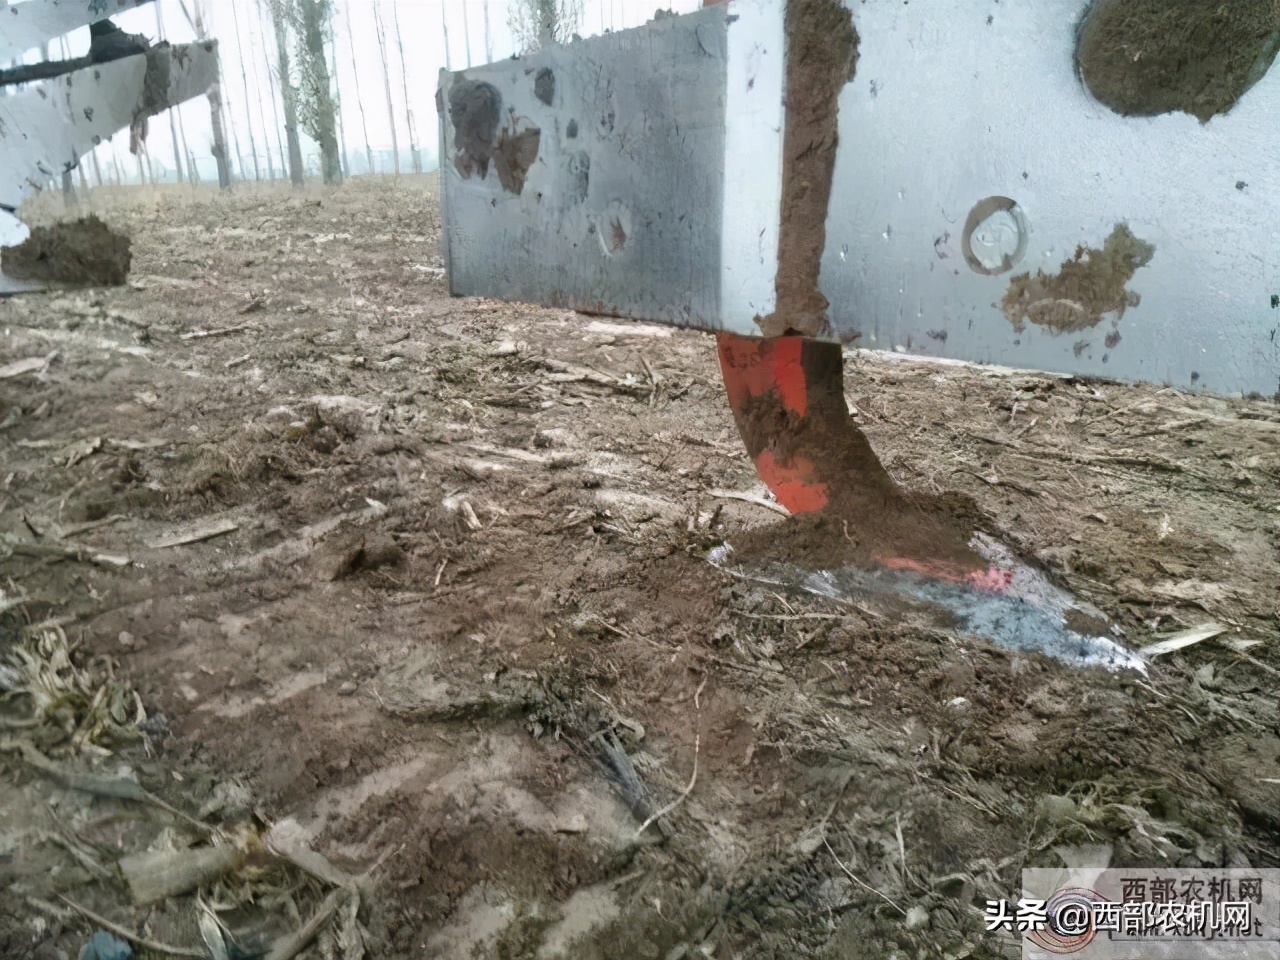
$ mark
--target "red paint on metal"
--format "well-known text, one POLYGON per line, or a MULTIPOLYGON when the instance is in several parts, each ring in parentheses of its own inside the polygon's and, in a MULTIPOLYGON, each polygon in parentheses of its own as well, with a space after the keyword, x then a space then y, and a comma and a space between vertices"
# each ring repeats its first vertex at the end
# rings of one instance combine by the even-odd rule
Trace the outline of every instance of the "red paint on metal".
MULTIPOLYGON (((843 396, 838 384, 831 384, 832 366, 818 362, 819 353, 812 354, 804 363, 805 339, 797 336, 774 338, 750 338, 721 332, 717 336, 719 358, 728 398, 740 427, 751 420, 748 409, 753 399, 773 394, 785 409, 798 417, 831 415, 830 404, 823 405, 814 398, 833 393, 843 396)), ((782 454, 774 443, 759 449, 749 440, 757 473, 779 502, 793 514, 815 513, 830 507, 833 495, 830 482, 841 482, 824 473, 811 457, 798 453, 782 454)), ((1013 584, 1011 571, 993 566, 975 570, 971 564, 907 556, 881 556, 875 561, 884 567, 966 586, 982 592, 1003 593, 1013 584)))
POLYGON ((806 375, 801 363, 802 337, 752 338, 721 332, 716 334, 722 371, 732 408, 739 413, 747 399, 775 391, 786 408, 804 417, 808 409, 808 388, 806 375))
MULTIPOLYGON (((740 425, 748 399, 775 391, 785 408, 804 418, 808 411, 811 385, 801 360, 804 338, 797 336, 754 338, 723 332, 717 334, 718 351, 723 378, 731 407, 740 425)), ((755 458, 754 463, 759 476, 781 504, 794 514, 819 512, 830 504, 830 490, 828 484, 818 479, 815 464, 808 457, 796 456, 785 462, 778 459, 770 449, 764 449, 755 458)), ((980 570, 942 562, 903 557, 891 557, 878 560, 886 568, 907 571, 968 586, 985 592, 1002 593, 1012 585, 1012 572, 995 566, 980 570)), ((724 5, 727 0, 703 0, 703 7, 724 5)))
POLYGON ((881 566, 895 570, 916 573, 927 577, 961 584, 982 592, 1003 593, 1012 585, 1013 571, 995 566, 976 571, 970 568, 934 561, 904 557, 890 557, 877 560, 881 566))
POLYGON ((818 512, 829 504, 829 489, 827 485, 816 480, 814 476, 814 464, 808 458, 798 457, 787 463, 779 462, 770 450, 763 450, 755 460, 757 473, 779 502, 794 514, 818 512))
MULTIPOLYGON (((752 338, 722 332, 717 335, 718 352, 729 401, 736 417, 742 420, 749 399, 775 393, 785 408, 802 418, 808 413, 808 380, 802 361, 803 339, 798 337, 752 338)), ((829 486, 818 479, 814 463, 806 457, 798 456, 785 461, 777 458, 772 450, 764 449, 755 458, 757 473, 779 502, 794 514, 817 512, 830 504, 829 486)))
MULTIPOLYGON (((716 335, 722 373, 731 406, 737 418, 741 416, 748 400, 775 391, 785 408, 802 417, 808 413, 808 383, 801 361, 803 341, 800 337, 754 338, 723 332, 716 335)), ((771 450, 760 451, 754 462, 759 476, 781 504, 794 514, 816 512, 827 506, 830 500, 828 485, 817 480, 813 462, 806 457, 796 457, 787 462, 778 460, 771 450)), ((723 5, 726 0, 704 0, 703 6, 723 5)))

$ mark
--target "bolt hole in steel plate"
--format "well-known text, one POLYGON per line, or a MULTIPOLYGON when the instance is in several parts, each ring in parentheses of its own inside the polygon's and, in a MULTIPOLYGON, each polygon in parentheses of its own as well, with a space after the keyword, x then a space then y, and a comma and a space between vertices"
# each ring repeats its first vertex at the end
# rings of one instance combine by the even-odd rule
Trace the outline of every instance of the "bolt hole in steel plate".
POLYGON ((1028 244, 1029 227, 1024 212, 1012 198, 997 195, 985 198, 974 205, 967 217, 962 237, 962 252, 967 265, 976 273, 992 276, 1010 271, 1025 255, 1028 244))
MULTIPOLYGON (((860 40, 856 78, 840 90, 839 138, 820 280, 834 334, 859 333, 859 345, 983 363, 1149 382, 1223 393, 1275 393, 1280 344, 1271 296, 1280 294, 1280 259, 1275 254, 1280 211, 1280 69, 1273 64, 1231 107, 1205 122, 1181 109, 1140 117, 1121 115, 1098 100, 1079 72, 1082 21, 1094 6, 1087 0, 1017 3, 976 0, 904 4, 899 0, 848 2, 860 40), (969 213, 988 196, 1014 199, 1030 227, 1023 259, 998 276, 986 273, 1017 253, 1013 227, 987 259, 980 224, 1002 204, 978 211, 966 252, 961 241, 969 213), (1081 286, 1095 296, 1091 307, 1076 296, 1081 286), (893 224, 892 240, 881 238, 886 224, 893 224)), ((1210 15, 1234 16, 1254 8, 1252 0, 1206 0, 1210 15)), ((1251 50, 1243 77, 1257 75, 1261 40, 1251 50)), ((1152 8, 1167 25, 1162 9, 1189 9, 1179 0, 1152 8)))

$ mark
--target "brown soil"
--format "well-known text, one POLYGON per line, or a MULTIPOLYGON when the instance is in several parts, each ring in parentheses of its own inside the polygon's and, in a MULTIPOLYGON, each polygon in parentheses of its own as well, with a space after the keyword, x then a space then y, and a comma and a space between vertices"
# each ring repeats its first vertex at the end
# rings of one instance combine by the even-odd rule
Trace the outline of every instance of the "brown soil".
POLYGON ((972 533, 970 519, 954 509, 962 504, 900 490, 885 469, 868 440, 848 413, 844 390, 842 350, 838 344, 806 341, 803 346, 808 388, 806 413, 803 417, 786 408, 774 392, 749 400, 737 422, 749 456, 754 460, 766 449, 780 462, 808 461, 816 466, 816 480, 826 486, 830 502, 822 513, 746 536, 735 548, 745 556, 776 555, 819 567, 905 557, 976 570, 982 562, 967 546, 972 533))
POLYGON ((766 336, 780 336, 791 331, 815 337, 828 330, 827 301, 818 288, 819 271, 825 242, 827 209, 831 193, 838 139, 838 96, 856 71, 858 39, 850 11, 838 0, 807 0, 786 5, 784 29, 787 37, 786 118, 783 146, 783 193, 780 224, 775 313, 756 320, 766 336))
POLYGON ((1139 305, 1140 295, 1125 288, 1139 269, 1149 263, 1155 252, 1154 246, 1134 236, 1126 224, 1117 224, 1105 241, 1101 250, 1078 245, 1073 257, 1063 262, 1057 274, 1049 275, 1038 269, 1035 276, 1025 273, 1013 277, 1000 306, 1018 333, 1024 329, 1026 320, 1057 333, 1076 332, 1096 326, 1105 314, 1114 312, 1121 318, 1127 307, 1139 305))
POLYGON ((1085 84, 1094 97, 1124 116, 1150 116, 1179 110, 1194 115, 1204 122, 1231 109, 1244 93, 1269 70, 1280 48, 1280 2, 1276 0, 1233 0, 1221 4, 1202 0, 1095 0, 1082 22, 1077 42, 1076 61, 1085 84))
POLYGON ((502 187, 512 193, 519 195, 522 191, 529 170, 537 157, 540 141, 540 128, 533 127, 517 130, 513 120, 509 128, 504 128, 492 151, 497 173, 502 187))
POLYGON ((114 231, 94 214, 83 218, 35 227, 26 241, 17 246, 4 248, 0 253, 0 269, 15 279, 44 283, 84 286, 118 286, 126 282, 131 262, 131 242, 128 236, 114 231))
MULTIPOLYGON (((446 296, 433 178, 357 179, 327 192, 95 191, 91 202, 106 222, 135 236, 135 274, 129 287, 13 298, 0 304, 0 363, 59 354, 46 370, 0 381, 0 609, 0 659, 22 642, 22 624, 59 617, 78 664, 135 687, 150 718, 145 742, 101 739, 110 757, 76 746, 77 701, 38 731, 40 748, 60 762, 111 775, 127 765, 150 792, 210 822, 295 818, 314 848, 348 871, 378 866, 358 911, 371 958, 859 958, 1017 955, 1013 944, 983 932, 982 899, 1018 896, 1021 867, 1059 865, 1072 847, 1107 844, 1112 864, 1280 865, 1277 599, 1280 412, 1274 404, 867 355, 850 358, 845 399, 894 481, 919 495, 964 494, 981 507, 980 523, 1123 625, 1134 644, 1216 619, 1227 633, 1157 661, 1143 683, 995 650, 907 617, 881 618, 731 580, 702 559, 709 545, 777 532, 776 514, 710 491, 762 491, 734 430, 708 336, 599 322, 569 312, 446 296), (687 797, 637 839, 638 814, 667 807, 687 789, 687 797), (217 525, 236 529, 180 546, 155 546, 217 525), (928 915, 909 929, 901 913, 916 906, 928 915)), ((72 793, 0 750, 0 956, 74 957, 92 928, 57 906, 60 893, 156 940, 198 947, 194 896, 137 909, 110 868, 119 857, 165 841, 166 815, 129 801, 72 793)), ((295 876, 287 883, 235 879, 202 893, 208 903, 240 902, 227 923, 293 929, 319 905, 325 889, 295 876)), ((0 703, 4 725, 31 713, 27 696, 0 703)), ((330 927, 307 957, 337 950, 330 927)))

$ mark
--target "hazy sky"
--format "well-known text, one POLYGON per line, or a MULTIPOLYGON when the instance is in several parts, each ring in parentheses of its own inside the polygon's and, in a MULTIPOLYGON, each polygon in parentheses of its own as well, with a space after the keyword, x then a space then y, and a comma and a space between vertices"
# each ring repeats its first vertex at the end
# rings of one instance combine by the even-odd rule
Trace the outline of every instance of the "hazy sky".
MULTIPOLYGON (((515 53, 515 42, 508 24, 509 8, 520 0, 335 0, 337 80, 342 100, 346 144, 352 161, 364 152, 364 125, 374 151, 390 149, 390 120, 373 10, 380 10, 388 36, 393 108, 402 154, 408 154, 405 78, 420 145, 434 165, 438 134, 434 95, 440 69, 446 65, 445 31, 448 36, 447 60, 453 69, 488 62, 487 45, 496 61, 515 53), (394 21, 398 11, 407 67, 403 73, 394 38, 394 21)), ((278 177, 280 165, 276 115, 283 113, 278 100, 269 96, 268 49, 275 49, 261 0, 203 0, 208 29, 219 41, 223 75, 223 96, 249 177, 253 176, 248 134, 253 133, 263 178, 267 177, 267 139, 274 154, 278 177), (248 97, 241 71, 243 62, 247 77, 248 97)), ((700 0, 583 0, 583 20, 578 32, 585 36, 637 26, 651 19, 659 6, 683 13, 698 8, 700 0)), ((114 21, 127 31, 157 37, 157 12, 163 21, 166 38, 178 43, 195 39, 178 0, 159 1, 117 16, 114 21)), ((178 108, 188 147, 197 158, 202 178, 213 179, 209 102, 202 97, 178 108)), ((152 119, 147 144, 153 163, 172 169, 174 156, 168 116, 152 119)), ((137 176, 136 160, 129 154, 127 130, 99 149, 98 159, 109 166, 115 156, 127 176, 137 176)), ((70 38, 72 55, 84 52, 88 42, 87 29, 70 38)), ((315 153, 312 145, 304 144, 304 154, 315 153)))

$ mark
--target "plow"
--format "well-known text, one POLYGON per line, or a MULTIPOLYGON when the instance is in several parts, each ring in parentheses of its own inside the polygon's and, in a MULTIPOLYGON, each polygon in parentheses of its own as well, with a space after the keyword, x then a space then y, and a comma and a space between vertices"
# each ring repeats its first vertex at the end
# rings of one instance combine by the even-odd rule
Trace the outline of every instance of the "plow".
POLYGON ((1004 645, 1037 649, 1078 663, 1143 669, 1097 612, 1063 594, 1001 544, 983 538, 956 504, 900 490, 846 411, 845 354, 851 347, 1223 393, 1272 395, 1280 385, 1280 233, 1280 143, 1270 131, 1280 113, 1280 73, 1270 69, 1280 43, 1280 8, 1269 2, 1219 6, 1076 0, 1013 6, 989 0, 942 4, 821 0, 734 0, 637 28, 439 77, 444 260, 453 294, 516 300, 703 330, 715 336, 728 403, 759 477, 797 522, 838 545, 829 565, 805 568, 776 555, 739 561, 726 544, 711 559, 736 575, 817 592, 844 602, 932 609, 943 621, 1004 645))
MULTIPOLYGON (((140 140, 156 112, 205 94, 218 116, 218 46, 153 44, 132 0, 0 0, 0 316, 0 876, 0 955, 106 955, 105 948, 197 956, 768 958, 1008 957, 1062 946, 1071 899, 1095 891, 1097 947, 1109 947, 1101 906, 1156 903, 1157 879, 1216 880, 1274 890, 1280 749, 1276 734, 1280 437, 1280 18, 1276 1, 736 0, 438 75, 404 90, 437 105, 440 170, 354 173, 338 184, 187 178, 139 177, 64 205, 59 194, 101 139, 140 140), (71 281, 23 270, 78 237, 86 251, 133 245, 118 281, 71 281), (61 61, 32 53, 70 31, 76 43, 61 61), (1102 884, 1149 876, 1148 900, 1102 884), (1008 919, 1041 904, 1040 931, 1008 919)), ((336 28, 367 77, 379 67, 356 0, 336 28)), ((235 57, 255 64, 280 38, 263 29, 235 57)))
MULTIPOLYGON (((800 526, 834 545, 822 567, 800 566, 781 556, 740 556, 725 544, 709 558, 731 574, 823 593, 841 602, 931 609, 941 620, 1007 645, 1032 647, 1081 663, 1143 668, 1097 611, 1072 599, 979 530, 972 505, 902 491, 848 413, 843 380, 850 351, 866 349, 1228 394, 1274 394, 1280 387, 1280 145, 1273 128, 1280 111, 1280 10, 1272 0, 1245 0, 1232 6, 1117 0, 1061 0, 1017 7, 991 0, 938 4, 825 0, 736 0, 438 78, 444 258, 451 292, 704 330, 715 338, 728 404, 759 478, 800 526)), ((80 26, 93 28, 87 57, 11 68, 0 79, 18 91, 0 99, 0 245, 25 238, 17 207, 109 136, 207 90, 217 79, 216 42, 155 46, 117 31, 106 17, 137 2, 0 1, 0 60, 11 60, 80 26)), ((0 274, 0 293, 32 286, 0 274)))
MULTIPOLYGON (((16 213, 22 201, 42 192, 50 182, 75 169, 81 158, 122 129, 145 135, 146 120, 180 103, 203 94, 218 80, 217 41, 207 40, 191 44, 150 44, 145 38, 124 33, 110 22, 109 16, 152 0, 88 0, 74 3, 55 0, 0 0, 0 63, 15 62, 12 68, 0 71, 0 247, 16 246, 30 234, 16 213), (49 43, 85 26, 90 27, 90 47, 86 56, 23 65, 16 62, 30 49, 48 49, 49 43)), ((0 295, 39 288, 40 281, 0 273, 0 295)))

